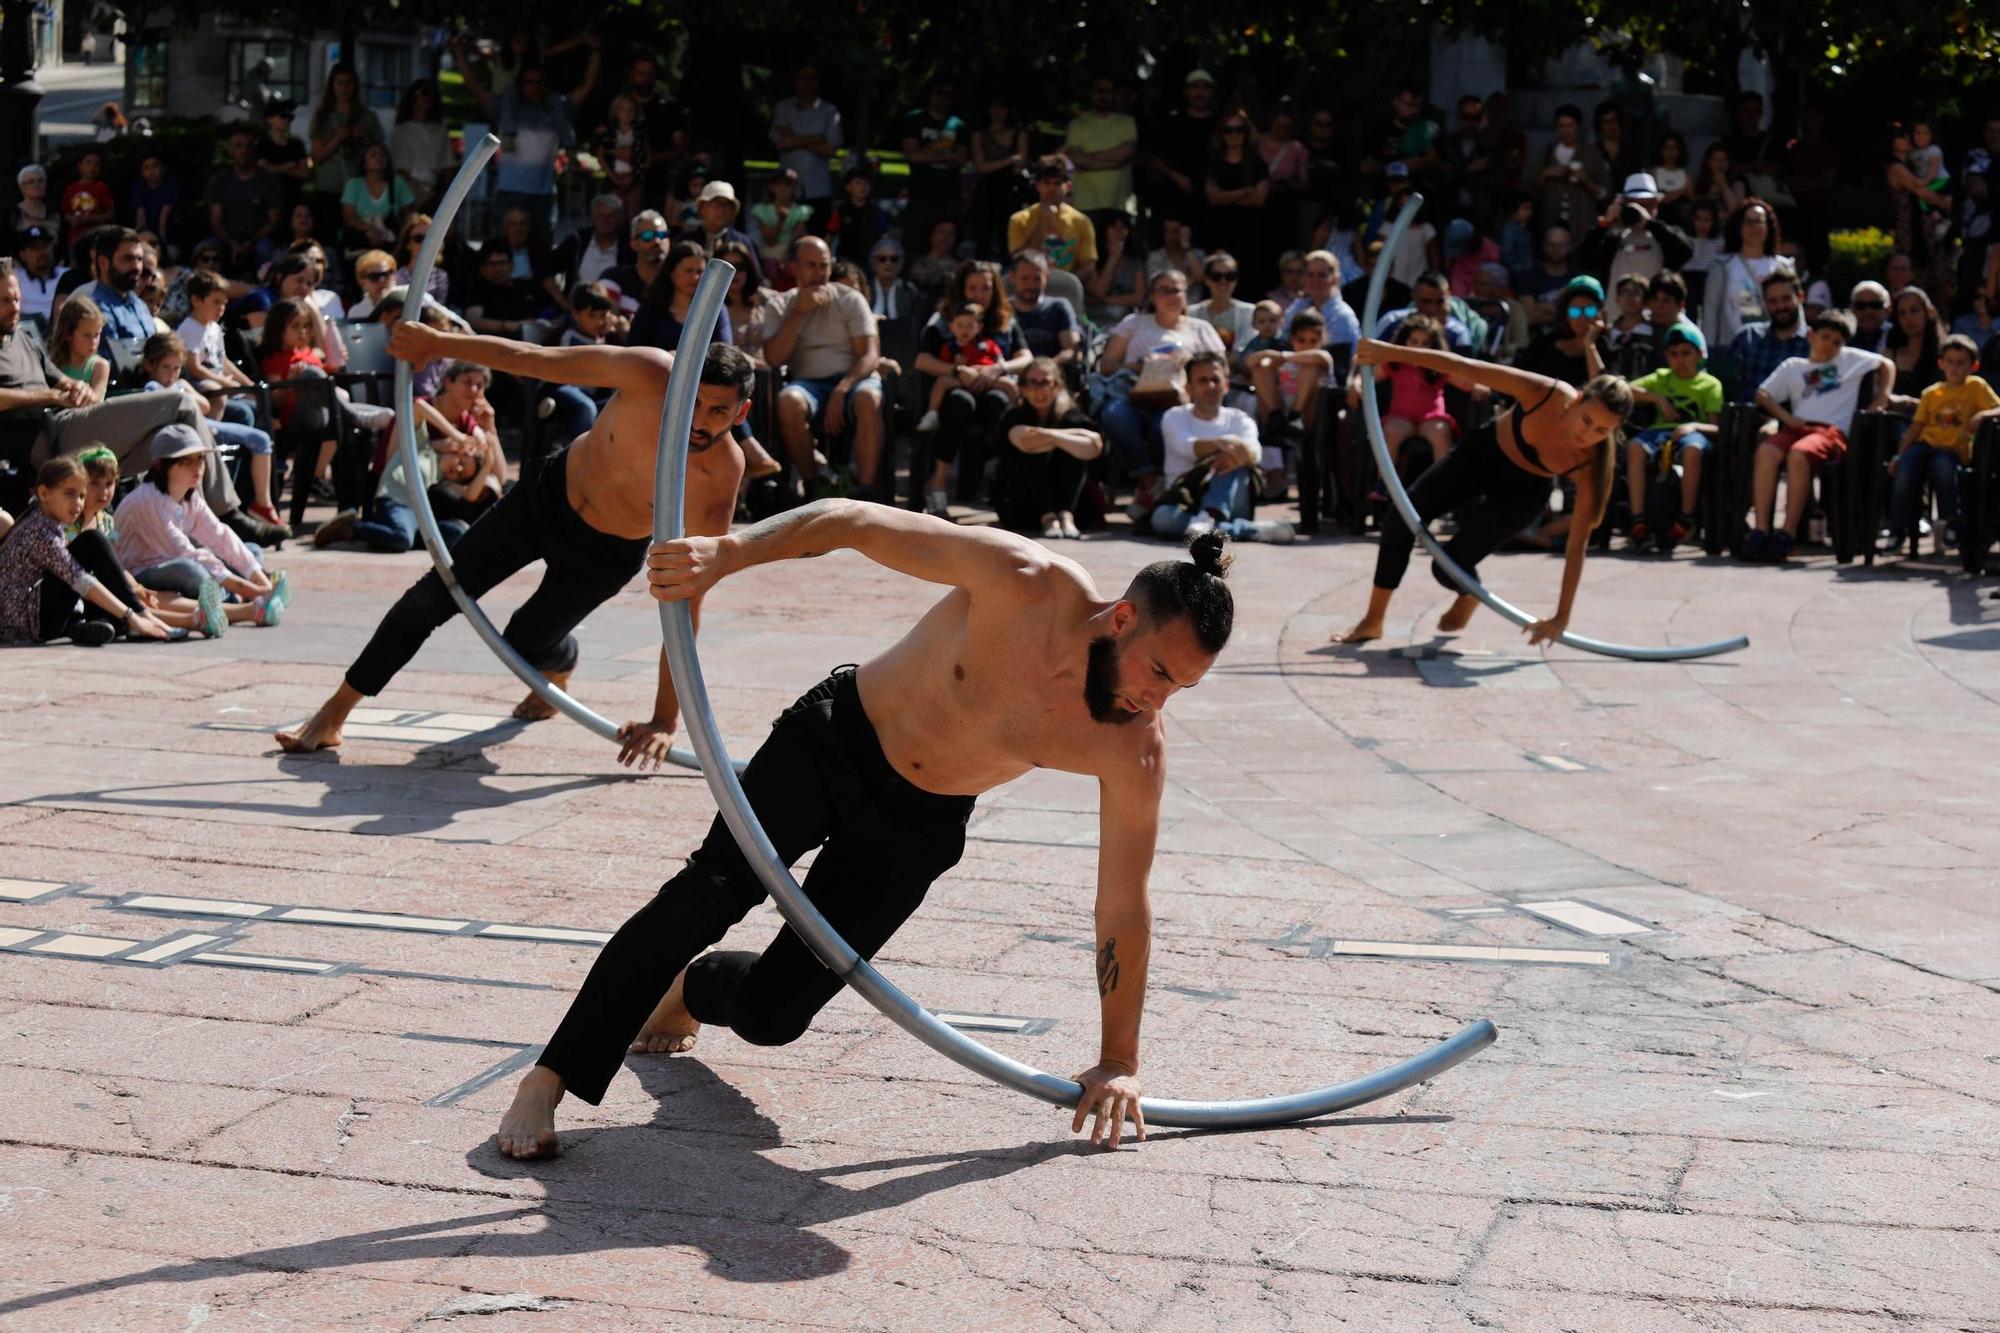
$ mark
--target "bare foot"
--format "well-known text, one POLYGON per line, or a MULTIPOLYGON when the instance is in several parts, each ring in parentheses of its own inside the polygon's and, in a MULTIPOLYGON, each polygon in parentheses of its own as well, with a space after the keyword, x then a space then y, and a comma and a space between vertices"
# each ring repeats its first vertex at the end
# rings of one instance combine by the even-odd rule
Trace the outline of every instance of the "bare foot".
POLYGON ((1383 628, 1381 620, 1372 618, 1364 618, 1345 633, 1337 633, 1331 636, 1329 641, 1335 643, 1356 644, 1377 639, 1382 636, 1383 628))
POLYGON ((277 731, 275 738, 281 749, 288 753, 301 754, 337 748, 342 742, 340 722, 327 720, 323 711, 301 726, 289 731, 277 731))
POLYGON ((700 1025, 686 1009, 683 996, 686 973, 683 969, 630 1046, 631 1053, 662 1054, 684 1053, 695 1046, 700 1025))
POLYGON ((550 1069, 537 1065, 525 1075, 495 1137, 496 1145, 503 1156, 523 1160, 551 1158, 560 1154, 553 1119, 555 1109, 563 1094, 562 1079, 550 1069))
MULTIPOLYGON (((512 713, 513 718, 526 721, 544 720, 555 717, 558 710, 546 701, 537 693, 531 690, 521 703, 516 706, 512 713)), ((549 673, 548 680, 559 689, 566 689, 571 672, 549 673)))
POLYGON ((1480 605, 1478 599, 1470 594, 1461 594, 1441 617, 1438 626, 1441 633, 1455 633, 1463 631, 1480 605))

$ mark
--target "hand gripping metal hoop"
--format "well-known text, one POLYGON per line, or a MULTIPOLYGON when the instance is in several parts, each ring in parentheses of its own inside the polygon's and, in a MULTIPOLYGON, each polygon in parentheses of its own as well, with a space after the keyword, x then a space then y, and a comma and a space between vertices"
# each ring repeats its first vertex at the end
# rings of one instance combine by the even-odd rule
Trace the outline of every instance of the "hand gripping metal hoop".
MULTIPOLYGON (((619 741, 618 727, 553 684, 508 643, 472 597, 460 586, 425 487, 417 483, 422 475, 415 431, 412 371, 408 363, 398 358, 394 365, 395 427, 410 500, 435 569, 467 622, 504 665, 545 702, 607 740, 619 741)), ((500 148, 500 140, 490 133, 469 153, 441 199, 428 234, 411 269, 405 318, 417 318, 426 299, 427 283, 443 241, 455 215, 488 162, 500 148)), ((670 748, 667 761, 684 768, 699 769, 698 757, 685 747, 670 748)))
MULTIPOLYGON (((947 1025, 915 1003, 851 948, 804 894, 751 810, 715 723, 696 651, 691 617, 685 601, 660 604, 663 640, 691 739, 724 820, 789 925, 828 968, 894 1022, 946 1057, 1004 1086, 1059 1106, 1074 1106, 1083 1091, 1077 1083, 1047 1074, 993 1051, 947 1025)), ((1496 1039, 1495 1027, 1483 1018, 1426 1052, 1362 1078, 1299 1093, 1239 1101, 1143 1100, 1142 1109, 1150 1125, 1207 1128, 1270 1126, 1318 1117, 1373 1101, 1443 1073, 1496 1039)), ((690 307, 668 387, 659 446, 654 507, 655 541, 681 537, 690 427, 706 348, 734 270, 726 262, 712 259, 705 270, 690 307)))
MULTIPOLYGON (((1370 384, 1360 394, 1370 445, 1375 457, 1380 481, 1397 511, 1437 564, 1460 588, 1503 617, 1526 629, 1537 621, 1487 589, 1449 556, 1419 516, 1398 474, 1381 425, 1380 406, 1370 384)), ((1749 642, 1745 636, 1704 644, 1681 647, 1641 647, 1611 643, 1565 632, 1558 638, 1562 644, 1588 652, 1637 661, 1678 661, 1711 656, 1746 648, 1749 642)), ((1362 317, 1363 337, 1373 337, 1389 261, 1423 201, 1422 194, 1412 194, 1392 225, 1372 275, 1362 317)))

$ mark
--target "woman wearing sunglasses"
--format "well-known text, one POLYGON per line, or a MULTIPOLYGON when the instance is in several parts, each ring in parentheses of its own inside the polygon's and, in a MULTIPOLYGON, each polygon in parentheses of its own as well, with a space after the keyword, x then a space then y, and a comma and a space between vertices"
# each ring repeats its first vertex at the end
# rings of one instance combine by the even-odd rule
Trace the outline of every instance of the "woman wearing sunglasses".
MULTIPOLYGON (((1454 511, 1460 528, 1444 548, 1463 569, 1477 577, 1477 563, 1539 517, 1554 481, 1575 482, 1574 512, 1590 519, 1570 526, 1557 611, 1525 630, 1532 645, 1555 640, 1567 627, 1592 529, 1600 522, 1611 492, 1616 444, 1634 399, 1629 385, 1617 376, 1597 375, 1578 387, 1548 376, 1437 351, 1364 339, 1357 347, 1356 365, 1408 364, 1485 387, 1514 400, 1429 467, 1409 489, 1410 498, 1423 522, 1454 511)), ((1416 536, 1397 515, 1384 522, 1368 608, 1359 623, 1333 641, 1354 644, 1383 636, 1388 605, 1407 568, 1416 536)), ((1457 597, 1438 623, 1441 633, 1462 632, 1480 603, 1434 564, 1433 576, 1457 597)))

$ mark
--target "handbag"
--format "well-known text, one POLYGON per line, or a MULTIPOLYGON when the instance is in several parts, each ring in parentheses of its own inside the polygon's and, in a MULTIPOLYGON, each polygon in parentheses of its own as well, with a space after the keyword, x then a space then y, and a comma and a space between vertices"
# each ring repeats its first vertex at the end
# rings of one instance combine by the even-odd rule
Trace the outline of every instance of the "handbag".
POLYGON ((1186 376, 1182 357, 1178 351, 1149 352, 1142 363, 1138 378, 1128 394, 1128 400, 1133 406, 1149 411, 1162 411, 1187 403, 1186 376))
POLYGON ((1169 483, 1160 494, 1157 504, 1172 504, 1184 512, 1191 513, 1199 512, 1203 498, 1212 475, 1213 465, 1212 460, 1204 459, 1169 483))

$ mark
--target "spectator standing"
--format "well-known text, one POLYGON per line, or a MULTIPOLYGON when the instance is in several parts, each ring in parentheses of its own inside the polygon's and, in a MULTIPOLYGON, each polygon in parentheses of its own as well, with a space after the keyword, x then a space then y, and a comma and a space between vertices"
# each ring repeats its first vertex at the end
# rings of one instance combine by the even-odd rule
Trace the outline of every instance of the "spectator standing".
POLYGON ((246 126, 236 126, 228 136, 227 149, 230 165, 212 175, 206 191, 210 233, 224 245, 226 272, 246 277, 273 254, 282 201, 281 191, 272 175, 256 165, 254 133, 246 126))
POLYGON ((256 136, 253 159, 257 168, 277 185, 280 209, 286 213, 300 202, 304 190, 313 177, 313 167, 306 143, 293 134, 291 129, 295 108, 289 101, 274 99, 262 108, 263 134, 256 136))
POLYGON ((1555 138, 1544 151, 1536 176, 1541 198, 1540 220, 1545 227, 1560 226, 1572 236, 1587 229, 1598 215, 1598 202, 1610 189, 1610 166, 1600 146, 1582 142, 1582 110, 1573 104, 1563 104, 1555 113, 1555 138))
POLYGON ((547 70, 539 65, 523 65, 513 87, 496 99, 495 129, 503 138, 496 204, 502 209, 520 207, 528 212, 532 239, 539 245, 549 245, 555 204, 557 154, 576 147, 576 136, 571 114, 572 103, 587 99, 596 82, 601 64, 601 46, 593 33, 587 37, 590 53, 582 82, 568 94, 551 92, 547 70))
MULTIPOLYGON (((969 154, 967 126, 952 110, 955 85, 948 79, 938 78, 928 87, 925 106, 905 115, 899 133, 900 145, 909 164, 908 204, 902 221, 905 239, 930 237, 932 226, 941 218, 959 222, 963 208, 962 176, 969 154)), ((863 261, 875 238, 869 237, 866 244, 856 247, 863 261)), ((849 257, 850 246, 842 245, 842 257, 849 257)))
POLYGON ((102 179, 103 157, 101 152, 93 148, 82 151, 76 162, 77 178, 64 187, 61 200, 66 232, 73 246, 81 244, 95 229, 115 222, 115 200, 110 185, 102 179))
POLYGON ((1710 146, 1704 155, 1693 188, 1695 199, 1712 203, 1720 217, 1727 217, 1736 211, 1750 196, 1748 185, 1732 165, 1728 148, 1719 142, 1710 146))
MULTIPOLYGON (((825 226, 826 239, 840 258, 858 263, 871 253, 877 240, 888 231, 885 213, 872 199, 874 180, 872 172, 865 167, 854 166, 842 175, 841 197, 828 215, 825 226)), ((949 228, 949 250, 955 252, 958 225, 952 219, 939 219, 928 233, 918 235, 905 226, 904 233, 906 248, 913 251, 920 245, 930 248, 939 229, 949 228)))
POLYGON ((1945 283, 1948 270, 1942 245, 1938 242, 1930 219, 1949 215, 1951 196, 1933 187, 1936 178, 1922 178, 1908 166, 1914 152, 1908 127, 1898 123, 1891 128, 1889 156, 1884 168, 1894 215, 1893 234, 1897 252, 1910 256, 1924 287, 1946 295, 1945 283))
POLYGON ((1484 102, 1476 94, 1461 95, 1457 104, 1458 125, 1442 142, 1443 159, 1452 187, 1452 201, 1457 214, 1490 226, 1499 204, 1497 184, 1499 173, 1497 152, 1485 128, 1484 102))
POLYGON ((767 257, 762 262, 769 277, 777 264, 777 257, 789 252, 792 241, 807 230, 813 217, 813 209, 799 199, 799 178, 790 167, 781 167, 767 180, 767 199, 751 208, 748 222, 758 252, 767 257))
POLYGON ((1777 252, 1781 237, 1776 209, 1760 199, 1751 199, 1729 216, 1724 225, 1722 258, 1711 270, 1705 286, 1703 330, 1708 345, 1727 345, 1744 325, 1763 317, 1762 280, 1777 269, 1795 271, 1792 261, 1777 252))
MULTIPOLYGON (((823 228, 833 206, 834 187, 831 166, 846 143, 839 109, 819 95, 819 69, 809 61, 798 66, 793 75, 793 95, 780 101, 774 109, 770 132, 771 143, 778 149, 780 165, 796 173, 801 200, 811 211, 811 227, 823 228)), ((788 248, 773 248, 773 255, 787 254, 788 248)))
POLYGON ((1726 150, 1733 170, 1743 176, 1752 193, 1765 196, 1775 192, 1775 186, 1781 166, 1782 144, 1764 125, 1765 102, 1762 94, 1754 90, 1745 90, 1739 94, 1733 108, 1732 130, 1719 143, 1726 150))
POLYGON ((146 154, 141 162, 139 179, 133 183, 129 196, 133 227, 142 232, 149 232, 158 237, 163 246, 172 247, 178 237, 178 224, 181 219, 181 198, 178 184, 167 177, 164 158, 156 152, 146 154))
POLYGON ((1807 269, 1816 273, 1824 273, 1830 254, 1829 225, 1833 212, 1833 194, 1841 166, 1841 150, 1825 136, 1825 110, 1817 103, 1808 103, 1800 110, 1798 136, 1785 150, 1781 179, 1795 202, 1795 210, 1786 224, 1802 242, 1807 269))
POLYGON ((610 176, 615 196, 628 212, 643 206, 644 186, 650 160, 650 151, 637 100, 621 92, 610 100, 606 124, 598 128, 594 146, 601 163, 610 176))
POLYGON ((1214 107, 1215 80, 1206 69, 1191 70, 1184 80, 1184 105, 1162 118, 1146 162, 1153 182, 1148 203, 1155 210, 1175 212, 1200 235, 1205 234, 1207 217, 1205 187, 1218 119, 1214 107))
POLYGON ((1132 163, 1138 146, 1138 128, 1134 118, 1116 108, 1117 85, 1109 75, 1099 74, 1091 81, 1088 107, 1069 122, 1060 151, 1073 165, 1076 171, 1071 204, 1089 216, 1110 208, 1128 212, 1134 203, 1132 163))
POLYGON ((437 202, 444 184, 456 164, 442 116, 442 104, 435 84, 429 79, 417 79, 408 86, 400 99, 390 139, 390 153, 397 175, 409 192, 412 207, 429 211, 437 202))
POLYGON ((1181 219, 1189 226, 1198 226, 1208 243, 1237 255, 1239 264, 1250 269, 1253 286, 1270 277, 1270 253, 1266 245, 1268 230, 1264 212, 1272 191, 1264 161, 1253 146, 1254 127, 1246 113, 1235 111, 1222 116, 1209 152, 1208 169, 1202 181, 1206 211, 1181 219))
POLYGON ((329 71, 309 127, 310 154, 313 167, 309 188, 314 214, 330 235, 340 217, 342 200, 348 180, 361 173, 364 149, 383 140, 380 121, 362 100, 359 82, 352 65, 342 61, 329 71))
POLYGON ((1015 212, 1008 221, 1005 238, 1007 252, 1013 254, 1029 248, 1040 249, 1048 259, 1050 267, 1075 274, 1087 283, 1098 262, 1096 228, 1089 216, 1065 201, 1072 188, 1067 160, 1058 154, 1038 158, 1034 168, 1034 186, 1037 202, 1015 212))
POLYGON ((1421 180, 1442 162, 1441 146, 1442 128, 1426 116, 1422 90, 1413 80, 1397 83, 1386 118, 1377 122, 1364 141, 1366 147, 1360 170, 1366 195, 1380 195, 1390 165, 1401 162, 1412 180, 1421 180))
POLYGON ((1529 148, 1525 133, 1513 121, 1511 115, 1511 97, 1502 89, 1486 97, 1484 108, 1484 127, 1495 153, 1495 189, 1497 197, 1503 199, 1524 188, 1524 177, 1529 163, 1529 148))
POLYGON ((1614 102, 1605 101, 1598 104, 1594 110, 1596 145, 1607 163, 1609 181, 1621 181, 1641 172, 1646 165, 1641 154, 1641 146, 1627 134, 1623 115, 1614 102))
MULTIPOLYGON (((1009 222, 1028 195, 1026 184, 1029 165, 1027 132, 1016 120, 1014 107, 1007 97, 998 93, 989 98, 987 124, 971 136, 971 155, 974 185, 970 212, 967 221, 977 254, 1010 253, 1018 247, 1006 243, 1009 222)), ((1054 160, 1062 163, 1065 184, 1068 176, 1068 163, 1058 155, 1054 160)))
POLYGON ((1628 175, 1621 190, 1577 247, 1577 261, 1585 271, 1603 275, 1614 291, 1626 277, 1637 277, 1644 285, 1665 269, 1683 269, 1692 257, 1692 246, 1686 235, 1660 217, 1661 188, 1649 173, 1628 175))
POLYGON ((1660 193, 1659 212, 1677 225, 1685 227, 1693 197, 1694 179, 1690 171, 1686 141, 1678 132, 1669 131, 1658 140, 1653 163, 1648 170, 1660 193))
MULTIPOLYGON (((647 51, 633 55, 621 94, 634 100, 646 147, 641 196, 646 199, 663 199, 684 163, 688 147, 689 118, 686 109, 659 85, 659 61, 647 51)), ((591 123, 609 124, 608 114, 591 123)))
MULTIPOLYGON (((1352 185, 1348 175, 1346 156, 1341 145, 1333 110, 1318 106, 1310 114, 1303 143, 1305 182, 1299 193, 1296 216, 1290 224, 1294 240, 1316 224, 1321 217, 1352 205, 1352 185)), ((1281 245, 1281 252, 1289 248, 1281 245)))

